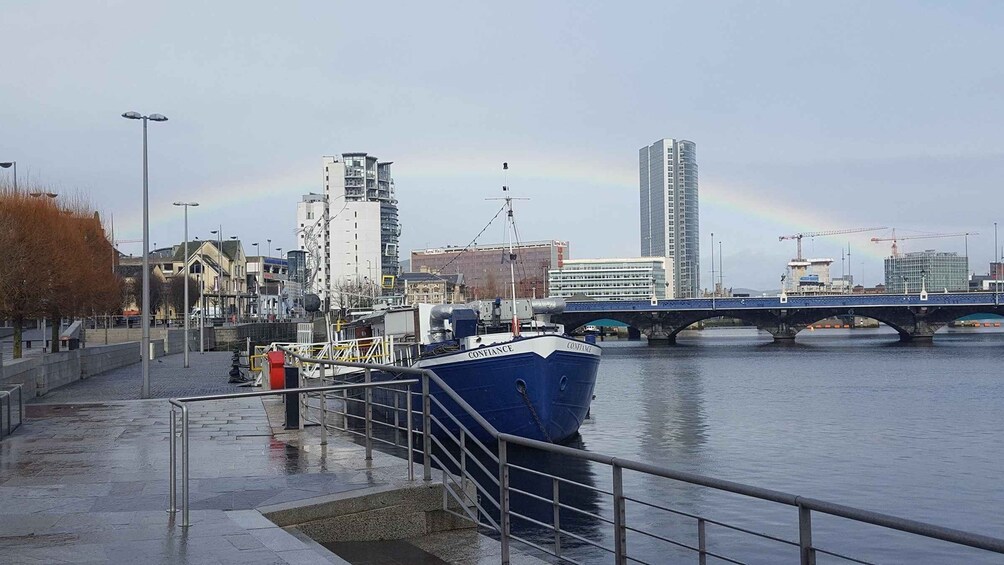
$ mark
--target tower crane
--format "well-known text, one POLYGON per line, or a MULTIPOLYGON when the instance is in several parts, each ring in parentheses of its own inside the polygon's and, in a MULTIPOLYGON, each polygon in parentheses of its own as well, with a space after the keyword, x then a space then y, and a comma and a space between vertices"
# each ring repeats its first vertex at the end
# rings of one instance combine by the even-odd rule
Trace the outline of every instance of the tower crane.
POLYGON ((953 233, 929 234, 901 237, 896 236, 895 228, 893 228, 891 237, 885 238, 879 238, 875 237, 871 238, 872 243, 876 243, 884 241, 892 241, 891 252, 893 258, 899 257, 897 242, 901 240, 934 238, 955 237, 967 237, 973 235, 979 235, 979 232, 965 232, 953 233))
POLYGON ((779 236, 779 241, 794 239, 797 241, 797 251, 796 260, 802 260, 802 237, 816 237, 845 234, 882 230, 886 227, 870 227, 868 228, 859 228, 835 230, 831 230, 812 232, 808 232, 779 236))

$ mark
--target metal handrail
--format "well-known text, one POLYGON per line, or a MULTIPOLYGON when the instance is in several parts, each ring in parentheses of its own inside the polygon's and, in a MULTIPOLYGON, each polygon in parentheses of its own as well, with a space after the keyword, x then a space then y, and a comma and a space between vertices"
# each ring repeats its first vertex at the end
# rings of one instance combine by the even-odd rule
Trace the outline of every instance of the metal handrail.
POLYGON ((24 419, 24 403, 23 388, 20 383, 11 383, 4 385, 4 390, 0 390, 0 415, 4 414, 2 408, 4 398, 6 398, 7 407, 6 416, 6 434, 4 432, 4 427, 2 419, 0 419, 0 439, 2 439, 5 435, 10 435, 16 427, 20 427, 24 419), (12 405, 13 391, 17 390, 18 406, 18 417, 17 426, 12 425, 12 414, 13 410, 12 405))
MULTIPOLYGON (((424 480, 431 480, 431 456, 430 382, 435 384, 488 434, 498 442, 500 526, 498 530, 502 545, 502 563, 509 563, 510 520, 509 497, 509 470, 512 465, 507 461, 507 446, 511 444, 554 454, 590 461, 609 466, 613 473, 615 548, 616 563, 626 563, 628 559, 626 545, 625 500, 622 478, 623 469, 795 507, 799 509, 799 538, 796 544, 800 546, 800 562, 806 565, 815 563, 816 551, 832 553, 812 545, 811 513, 815 512, 992 552, 1004 553, 1004 539, 959 530, 779 491, 667 468, 631 460, 589 452, 500 432, 478 413, 433 371, 418 368, 310 359, 281 347, 288 354, 301 361, 420 376, 422 381, 424 480)), ((713 555, 705 549, 703 530, 706 519, 698 518, 701 533, 700 555, 713 555)), ((440 409, 453 417, 437 400, 440 409)), ((546 473, 540 474, 556 478, 560 478, 546 473)))
MULTIPOLYGON (((176 500, 177 496, 177 407, 181 410, 182 428, 181 432, 182 446, 182 527, 190 527, 189 512, 189 403, 294 394, 298 395, 313 392, 322 393, 322 403, 325 393, 342 390, 368 389, 378 386, 386 386, 388 383, 359 383, 260 391, 174 398, 168 399, 171 406, 169 454, 170 466, 169 493, 169 512, 177 512, 176 500)), ((407 456, 409 480, 414 480, 413 471, 413 450, 409 448, 407 456)), ((406 385, 410 399, 411 386, 420 382, 415 379, 395 381, 395 385, 406 385)), ((408 436, 411 437, 412 427, 410 415, 407 419, 408 436)), ((367 441, 367 459, 371 458, 370 454, 371 446, 367 441)), ((325 444, 327 437, 327 428, 322 426, 325 444)))

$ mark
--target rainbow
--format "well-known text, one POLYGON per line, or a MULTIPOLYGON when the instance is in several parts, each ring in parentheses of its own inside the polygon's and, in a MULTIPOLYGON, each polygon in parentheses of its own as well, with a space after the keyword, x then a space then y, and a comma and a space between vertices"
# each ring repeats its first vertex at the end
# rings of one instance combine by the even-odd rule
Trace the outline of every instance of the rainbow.
MULTIPOLYGON (((321 191, 319 157, 316 162, 305 160, 286 170, 271 176, 237 180, 220 185, 194 187, 188 194, 199 194, 200 214, 223 214, 238 201, 243 207, 274 209, 277 201, 291 209, 302 194, 321 191)), ((511 162, 519 164, 510 170, 510 183, 514 186, 524 186, 544 182, 577 183, 599 195, 614 189, 633 193, 637 188, 637 169, 624 160, 614 162, 604 158, 556 158, 553 154, 525 153, 510 156, 511 162)), ((777 225, 779 231, 791 232, 852 227, 835 225, 830 217, 768 197, 769 188, 739 184, 704 174, 701 180, 701 204, 777 225)), ((449 162, 443 162, 441 154, 414 153, 396 160, 395 177, 399 185, 406 185, 409 179, 481 179, 495 176, 501 181, 502 175, 498 158, 484 154, 458 155, 447 151, 452 156, 449 162)), ((872 244, 866 239, 876 234, 864 233, 844 236, 855 242, 855 252, 877 259, 887 257, 888 247, 872 244)), ((151 205, 151 226, 159 227, 178 221, 178 212, 167 202, 151 205)), ((128 220, 117 222, 117 230, 123 234, 137 234, 141 228, 139 217, 130 216, 128 220)), ((174 198, 183 198, 182 192, 174 192, 174 198)))
MULTIPOLYGON (((782 202, 767 196, 769 189, 736 183, 704 175, 700 182, 700 206, 711 206, 778 225, 778 230, 792 233, 856 227, 835 225, 831 217, 782 202)), ((635 194, 638 186, 637 169, 622 162, 612 163, 599 158, 558 160, 552 158, 544 159, 537 153, 513 157, 512 162, 520 165, 510 170, 511 183, 515 186, 532 182, 552 182, 575 183, 594 188, 598 195, 609 194, 611 188, 635 194)), ((459 166, 445 169, 431 156, 415 157, 416 167, 406 167, 407 176, 419 178, 468 177, 486 177, 485 171, 496 171, 501 180, 500 164, 494 159, 479 155, 463 158, 459 166)), ((859 233, 842 236, 855 243, 854 252, 876 259, 883 259, 888 256, 888 246, 872 244, 868 239, 881 233, 859 233)))

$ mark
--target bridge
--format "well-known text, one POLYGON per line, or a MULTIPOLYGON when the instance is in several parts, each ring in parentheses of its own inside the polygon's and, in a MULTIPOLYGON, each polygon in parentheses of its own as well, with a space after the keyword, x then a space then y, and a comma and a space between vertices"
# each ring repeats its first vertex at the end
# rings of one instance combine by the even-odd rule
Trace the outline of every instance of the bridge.
POLYGON ((568 302, 563 313, 552 315, 552 321, 563 324, 569 329, 579 327, 600 319, 612 319, 632 326, 646 336, 651 344, 674 343, 678 333, 690 325, 703 320, 720 317, 736 318, 770 333, 776 341, 792 341, 799 331, 820 320, 838 316, 861 316, 875 319, 895 329, 903 341, 931 340, 936 331, 953 321, 972 314, 994 314, 1004 316, 1003 294, 992 292, 953 293, 923 293, 914 294, 838 295, 784 295, 769 297, 741 297, 682 299, 639 301, 594 301, 568 302))

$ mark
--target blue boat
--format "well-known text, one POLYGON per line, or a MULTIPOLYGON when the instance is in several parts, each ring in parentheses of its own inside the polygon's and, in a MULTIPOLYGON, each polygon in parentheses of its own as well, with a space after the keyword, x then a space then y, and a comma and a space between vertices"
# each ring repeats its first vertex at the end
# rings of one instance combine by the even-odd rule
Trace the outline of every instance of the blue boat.
MULTIPOLYGON (((565 335, 563 326, 549 323, 549 315, 563 311, 565 304, 562 298, 534 299, 516 299, 515 265, 518 259, 512 243, 515 230, 512 200, 507 184, 503 186, 507 228, 510 300, 475 301, 468 304, 417 305, 396 310, 388 310, 374 316, 373 324, 363 327, 365 336, 400 336, 396 347, 410 343, 411 348, 392 355, 396 362, 433 371, 481 416, 500 432, 548 442, 561 442, 575 435, 588 414, 596 381, 601 347, 565 335)), ((434 386, 430 392, 464 427, 483 441, 490 441, 490 435, 443 391, 434 386)), ((437 406, 431 410, 441 426, 451 433, 458 433, 460 427, 437 406)))
MULTIPOLYGON (((573 436, 587 416, 594 391, 601 350, 598 346, 583 342, 561 334, 535 333, 502 339, 487 339, 494 334, 481 335, 467 342, 480 340, 476 347, 424 357, 415 366, 432 370, 473 408, 499 431, 542 441, 561 442, 573 436)), ((433 387, 432 394, 468 429, 484 442, 491 438, 445 394, 433 387)), ((439 418, 456 434, 457 428, 449 419, 439 418)))
MULTIPOLYGON (((601 352, 600 346, 565 335, 563 327, 546 322, 547 315, 563 310, 564 301, 560 299, 537 300, 495 301, 453 305, 420 305, 390 309, 357 321, 342 330, 347 343, 371 340, 393 350, 392 364, 431 370, 483 417, 501 432, 549 442, 563 442, 574 435, 588 415, 595 387, 601 352), (508 312, 517 311, 515 326, 510 326, 508 312)), ((466 429, 482 441, 490 441, 490 435, 433 382, 431 393, 466 429)), ((457 435, 461 428, 433 402, 432 413, 440 423, 433 427, 457 435)), ((394 393, 376 388, 373 393, 376 405, 394 405, 394 393)), ((372 380, 393 380, 409 376, 375 372, 372 380)), ((421 405, 420 391, 415 391, 414 405, 418 410, 421 405)))

